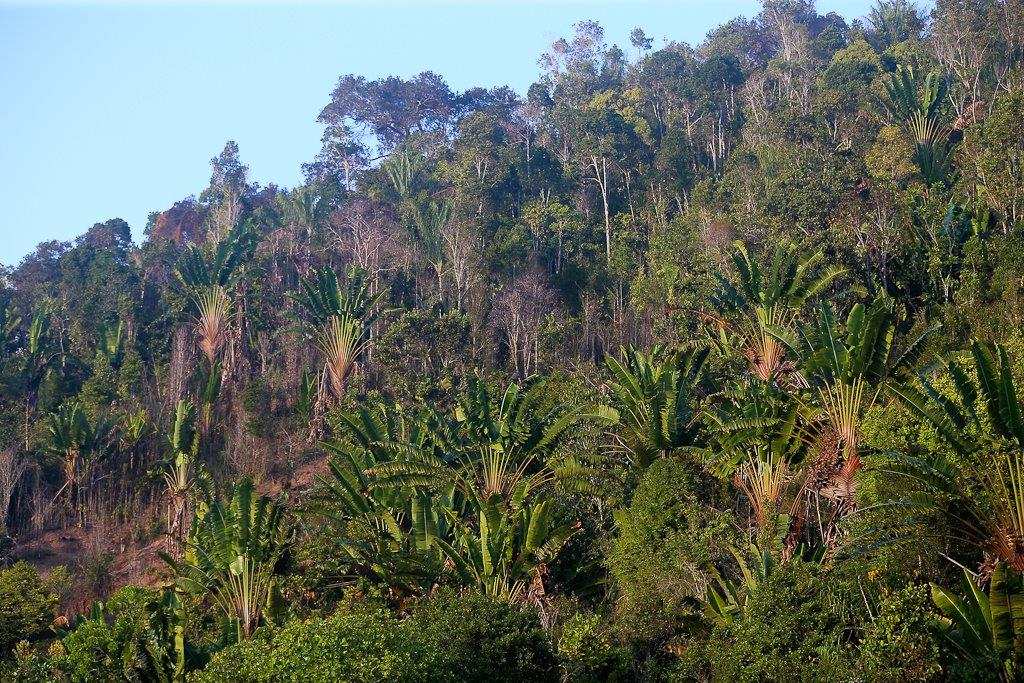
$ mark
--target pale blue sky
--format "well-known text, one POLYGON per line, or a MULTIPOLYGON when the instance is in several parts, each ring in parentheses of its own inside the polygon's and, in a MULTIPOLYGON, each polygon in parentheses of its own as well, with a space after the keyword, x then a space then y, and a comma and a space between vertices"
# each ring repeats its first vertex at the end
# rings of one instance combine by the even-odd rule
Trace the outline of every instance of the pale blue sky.
MULTIPOLYGON (((301 181, 300 165, 316 155, 322 130, 315 120, 340 74, 354 73, 373 78, 392 74, 407 77, 428 69, 443 75, 453 89, 508 84, 521 93, 538 77, 537 59, 556 38, 570 35, 573 23, 591 18, 603 24, 608 39, 628 50, 628 32, 639 25, 660 46, 666 39, 699 43, 710 29, 737 15, 753 16, 760 10, 758 0, 576 2, 391 2, 286 4, 270 2, 176 3, 0 2, 0 263, 14 265, 40 241, 73 238, 98 221, 120 216, 129 222, 138 241, 149 211, 165 209, 178 199, 202 191, 209 177, 209 161, 229 138, 236 140, 254 181, 290 187, 301 181)), ((818 12, 836 11, 849 19, 866 14, 870 0, 818 0, 818 12)))

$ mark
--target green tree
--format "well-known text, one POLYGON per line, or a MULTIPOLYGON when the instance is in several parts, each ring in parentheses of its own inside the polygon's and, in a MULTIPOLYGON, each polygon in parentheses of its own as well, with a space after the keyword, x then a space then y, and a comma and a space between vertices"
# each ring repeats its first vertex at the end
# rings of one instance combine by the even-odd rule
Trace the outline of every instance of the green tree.
POLYGON ((39 577, 37 571, 28 562, 20 561, 8 569, 0 570, 0 660, 8 658, 13 647, 21 640, 37 640, 49 634, 48 628, 54 617, 54 611, 59 599, 39 577))

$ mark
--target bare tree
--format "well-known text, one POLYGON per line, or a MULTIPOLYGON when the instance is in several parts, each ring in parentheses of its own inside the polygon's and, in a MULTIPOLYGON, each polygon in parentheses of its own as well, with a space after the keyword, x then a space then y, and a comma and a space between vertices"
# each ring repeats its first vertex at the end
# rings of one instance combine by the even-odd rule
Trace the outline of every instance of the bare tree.
POLYGON ((442 235, 450 264, 451 273, 455 290, 456 305, 458 310, 463 310, 466 295, 473 283, 475 271, 472 266, 473 251, 471 247, 471 239, 469 227, 464 221, 457 219, 448 222, 442 231, 442 235))
POLYGON ((491 315, 494 324, 503 331, 515 366, 515 370, 520 377, 526 377, 530 372, 531 364, 536 371, 538 363, 537 335, 542 322, 556 308, 556 297, 542 273, 536 268, 530 268, 517 277, 496 296, 491 315))
POLYGON ((13 493, 28 465, 28 460, 19 454, 15 448, 9 447, 0 452, 0 533, 5 533, 8 528, 8 514, 13 493))
POLYGON ((942 4, 943 11, 937 15, 931 30, 930 43, 936 58, 951 75, 955 86, 949 89, 949 99, 957 115, 962 115, 967 107, 982 99, 982 80, 985 67, 989 61, 993 35, 986 25, 984 15, 971 0, 951 0, 942 4))
POLYGON ((377 280, 382 272, 389 270, 395 255, 398 227, 397 218, 392 210, 386 206, 367 200, 355 200, 335 212, 330 221, 328 231, 339 250, 349 255, 352 263, 357 265, 377 280))

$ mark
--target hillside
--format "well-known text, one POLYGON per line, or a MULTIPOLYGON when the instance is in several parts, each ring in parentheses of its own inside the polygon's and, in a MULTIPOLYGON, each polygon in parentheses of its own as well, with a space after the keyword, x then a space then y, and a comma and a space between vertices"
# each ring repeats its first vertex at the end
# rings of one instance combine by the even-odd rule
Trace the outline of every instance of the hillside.
POLYGON ((209 186, 153 212, 138 243, 121 218, 97 223, 70 242, 46 241, 0 277, 0 569, 0 680, 85 681, 562 681, 1023 680, 1024 664, 1024 422, 1016 385, 1024 381, 1024 9, 1022 0, 940 0, 927 10, 903 0, 879 0, 866 18, 819 14, 810 0, 766 0, 760 14, 719 25, 698 45, 655 43, 639 28, 624 46, 608 45, 601 25, 584 20, 540 57, 537 81, 523 94, 504 87, 455 91, 436 73, 376 79, 342 74, 316 117, 325 127, 321 152, 304 166, 305 183, 289 188, 253 183, 239 146, 230 140, 212 160, 209 186))

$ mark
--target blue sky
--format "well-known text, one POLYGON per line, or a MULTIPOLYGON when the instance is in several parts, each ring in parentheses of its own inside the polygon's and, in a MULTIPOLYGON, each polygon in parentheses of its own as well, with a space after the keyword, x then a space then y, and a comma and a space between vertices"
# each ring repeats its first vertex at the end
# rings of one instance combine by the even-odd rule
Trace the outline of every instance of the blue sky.
MULTIPOLYGON (((661 46, 666 39, 698 43, 711 28, 737 15, 753 16, 760 10, 758 0, 623 0, 619 2, 535 1, 309 3, 300 5, 269 2, 176 3, 0 2, 0 234, 0 263, 14 265, 40 241, 73 238, 98 221, 120 216, 129 222, 138 241, 149 211, 165 209, 178 199, 202 191, 209 178, 209 161, 230 138, 236 140, 254 181, 291 187, 301 180, 300 165, 316 154, 322 129, 315 120, 340 74, 354 73, 373 78, 392 74, 407 77, 428 69, 443 75, 453 89, 508 84, 521 93, 538 77, 537 58, 578 20, 596 19, 604 26, 608 40, 628 49, 628 32, 638 25, 661 46)), ((818 0, 818 12, 836 11, 848 18, 865 15, 870 0, 818 0)))

